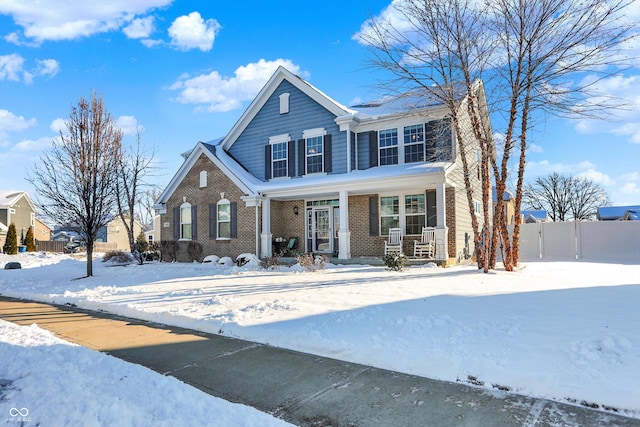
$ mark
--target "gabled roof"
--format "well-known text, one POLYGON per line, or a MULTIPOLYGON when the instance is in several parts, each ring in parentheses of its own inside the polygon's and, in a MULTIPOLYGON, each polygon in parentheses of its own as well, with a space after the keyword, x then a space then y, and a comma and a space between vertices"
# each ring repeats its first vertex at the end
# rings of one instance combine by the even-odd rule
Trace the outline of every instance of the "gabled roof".
POLYGON ((32 210, 36 213, 36 208, 29 197, 27 193, 23 191, 0 190, 0 208, 6 209, 11 208, 24 196, 32 210))
POLYGON ((544 210, 522 210, 521 213, 525 222, 529 222, 546 221, 548 220, 548 215, 546 211, 544 210))
POLYGON ((640 205, 631 205, 629 206, 615 206, 599 207, 597 210, 597 218, 602 221, 609 220, 617 220, 622 219, 627 211, 635 211, 640 213, 640 205))
POLYGON ((224 139, 222 144, 225 150, 228 150, 265 104, 281 83, 286 80, 336 116, 352 115, 356 112, 337 102, 298 76, 292 73, 280 65, 274 73, 238 120, 224 139))
POLYGON ((222 148, 221 144, 224 138, 220 138, 206 143, 202 142, 198 142, 194 148, 183 155, 186 159, 182 164, 174 176, 159 197, 156 203, 161 204, 165 203, 201 155, 204 154, 219 168, 246 194, 255 194, 255 184, 259 181, 228 156, 222 148))

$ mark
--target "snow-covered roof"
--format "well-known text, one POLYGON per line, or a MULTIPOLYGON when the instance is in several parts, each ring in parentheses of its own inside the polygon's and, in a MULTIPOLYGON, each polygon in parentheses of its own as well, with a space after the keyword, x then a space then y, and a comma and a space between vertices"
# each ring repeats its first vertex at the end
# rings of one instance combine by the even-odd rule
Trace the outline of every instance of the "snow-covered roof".
POLYGON ((6 209, 12 207, 24 196, 29 204, 29 205, 35 213, 36 209, 29 197, 27 193, 23 191, 7 190, 0 190, 0 208, 6 209))
POLYGON ((523 210, 522 209, 521 214, 523 217, 525 222, 530 222, 545 221, 548 219, 548 215, 546 211, 544 210, 523 210))
MULTIPOLYGON (((615 206, 599 207, 597 210, 597 215, 598 219, 602 221, 611 220, 619 220, 624 218, 627 211, 635 211, 636 213, 640 213, 640 205, 631 205, 629 206, 615 206)), ((630 213, 633 215, 633 212, 630 213)))

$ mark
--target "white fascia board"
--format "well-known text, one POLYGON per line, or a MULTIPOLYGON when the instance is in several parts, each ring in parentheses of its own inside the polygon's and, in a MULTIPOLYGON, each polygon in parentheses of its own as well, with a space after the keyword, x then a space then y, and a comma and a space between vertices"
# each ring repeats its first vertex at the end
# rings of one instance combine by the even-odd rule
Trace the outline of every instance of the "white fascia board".
POLYGON ((443 166, 435 166, 424 172, 392 176, 383 174, 378 176, 374 174, 354 172, 350 174, 332 175, 316 179, 312 178, 304 178, 292 180, 281 186, 272 185, 259 188, 261 194, 271 197, 306 197, 316 194, 336 193, 340 190, 346 190, 352 193, 377 193, 381 191, 395 191, 405 188, 429 187, 443 182, 447 183, 443 166))
POLYGON ((225 150, 231 149, 230 148, 242 132, 254 118, 284 79, 288 81, 295 87, 310 97, 336 116, 338 117, 355 112, 340 104, 335 101, 302 79, 281 66, 280 66, 267 82, 226 136, 222 144, 225 150))

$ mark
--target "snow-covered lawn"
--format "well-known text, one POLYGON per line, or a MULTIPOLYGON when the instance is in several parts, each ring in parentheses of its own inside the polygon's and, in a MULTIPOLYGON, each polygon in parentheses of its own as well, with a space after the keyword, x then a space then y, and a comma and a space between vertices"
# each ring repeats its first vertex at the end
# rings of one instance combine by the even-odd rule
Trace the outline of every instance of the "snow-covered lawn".
POLYGON ((23 270, 0 271, 0 294, 80 306, 205 331, 443 380, 473 382, 489 389, 502 388, 526 395, 614 408, 624 415, 640 417, 640 265, 573 262, 527 262, 519 272, 509 273, 499 270, 485 275, 472 266, 441 268, 430 265, 399 272, 364 265, 332 266, 317 272, 307 272, 298 267, 264 270, 252 264, 239 268, 208 264, 158 263, 123 267, 95 261, 93 278, 73 280, 85 274, 85 262, 64 255, 22 254, 12 257, 0 255, 0 269, 8 261, 22 262, 23 270))

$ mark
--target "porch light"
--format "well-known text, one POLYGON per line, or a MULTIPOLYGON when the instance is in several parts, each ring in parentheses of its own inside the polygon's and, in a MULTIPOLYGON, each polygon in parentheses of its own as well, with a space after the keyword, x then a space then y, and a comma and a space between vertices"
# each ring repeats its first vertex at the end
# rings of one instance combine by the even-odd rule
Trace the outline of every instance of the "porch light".
POLYGON ((294 216, 295 214, 296 216, 299 214, 299 210, 298 206, 294 206, 293 209, 294 216))

